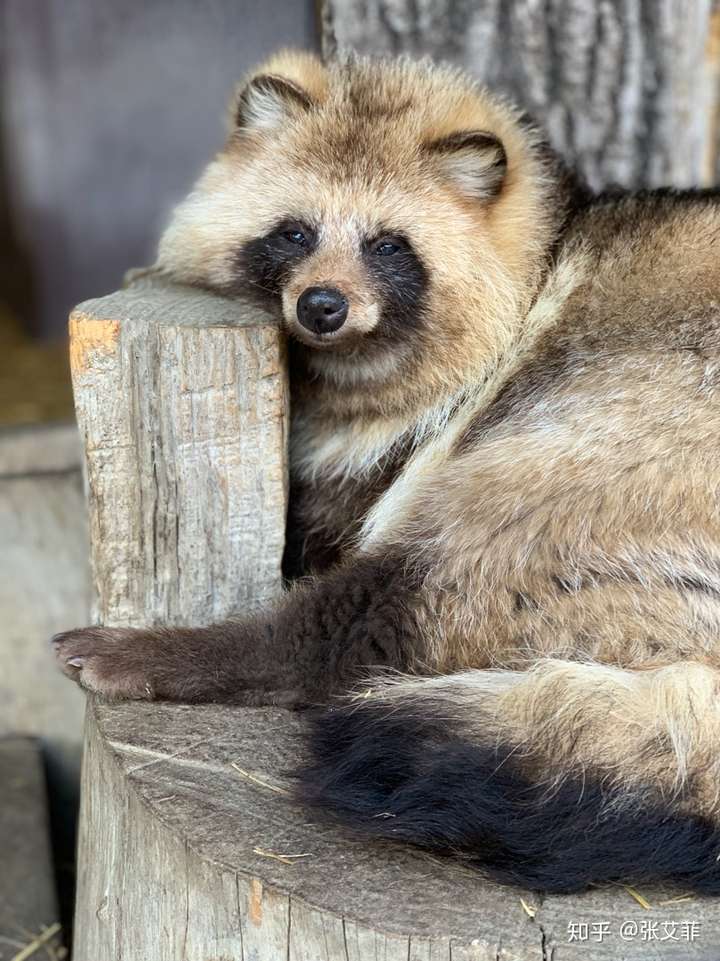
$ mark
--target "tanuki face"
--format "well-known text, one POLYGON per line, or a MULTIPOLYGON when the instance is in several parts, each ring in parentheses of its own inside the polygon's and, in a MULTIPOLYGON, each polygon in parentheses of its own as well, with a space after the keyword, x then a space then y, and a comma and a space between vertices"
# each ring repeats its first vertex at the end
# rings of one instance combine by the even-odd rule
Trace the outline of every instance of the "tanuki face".
POLYGON ((359 60, 326 68, 310 56, 285 53, 271 60, 241 87, 233 107, 232 128, 226 147, 209 167, 191 195, 178 209, 161 245, 159 265, 183 278, 230 293, 247 290, 279 307, 287 333, 312 353, 311 368, 339 380, 369 381, 386 379, 427 351, 470 358, 491 354, 507 316, 517 314, 536 274, 545 221, 532 135, 519 126, 511 109, 482 92, 455 71, 423 64, 359 60))

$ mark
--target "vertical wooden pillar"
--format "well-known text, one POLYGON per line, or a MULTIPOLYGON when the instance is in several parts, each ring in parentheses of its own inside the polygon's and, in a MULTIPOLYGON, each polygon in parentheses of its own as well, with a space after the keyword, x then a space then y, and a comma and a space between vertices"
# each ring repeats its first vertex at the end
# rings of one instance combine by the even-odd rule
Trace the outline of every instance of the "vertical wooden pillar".
MULTIPOLYGON (((288 400, 283 341, 276 321, 258 310, 202 292, 146 280, 125 291, 79 305, 70 319, 72 372, 78 420, 85 453, 96 620, 107 625, 203 624, 248 610, 280 592, 287 490, 286 451, 288 400)), ((150 933, 160 958, 175 958, 175 935, 163 934, 177 922, 176 908, 162 901, 152 904, 157 881, 150 852, 160 848, 161 824, 130 794, 97 716, 103 707, 91 701, 88 708, 80 829, 75 961, 111 961, 122 953, 123 961, 149 961, 146 933, 132 935, 131 926, 157 920, 158 931, 150 933), (141 813, 128 822, 128 804, 141 813), (139 912, 134 919, 125 914, 130 904, 139 912)), ((181 880, 186 898, 198 897, 196 877, 181 880)))

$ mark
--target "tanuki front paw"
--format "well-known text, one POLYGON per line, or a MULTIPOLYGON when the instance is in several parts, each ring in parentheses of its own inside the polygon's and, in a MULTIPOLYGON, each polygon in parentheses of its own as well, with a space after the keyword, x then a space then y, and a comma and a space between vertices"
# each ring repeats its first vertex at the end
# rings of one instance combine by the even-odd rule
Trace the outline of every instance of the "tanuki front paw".
POLYGON ((150 637, 149 632, 141 629, 90 627, 82 629, 75 629, 58 634, 52 639, 54 649, 64 673, 87 690, 111 699, 153 699, 155 693, 149 668, 148 643, 150 637))

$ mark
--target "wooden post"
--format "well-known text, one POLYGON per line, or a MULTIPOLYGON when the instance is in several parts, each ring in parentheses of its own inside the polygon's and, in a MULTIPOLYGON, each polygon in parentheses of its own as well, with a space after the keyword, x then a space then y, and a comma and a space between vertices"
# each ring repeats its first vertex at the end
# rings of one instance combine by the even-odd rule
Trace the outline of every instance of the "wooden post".
MULTIPOLYGON (((639 932, 648 921, 699 924, 695 939, 652 941, 653 956, 663 961, 717 958, 720 909, 715 902, 667 903, 668 894, 643 890, 653 908, 642 908, 625 889, 611 889, 577 897, 543 897, 490 884, 457 861, 432 858, 404 847, 368 845, 348 832, 319 824, 287 798, 288 774, 303 753, 303 717, 283 710, 134 702, 107 704, 90 700, 83 775, 74 961, 531 961, 608 961, 646 958, 648 945, 639 932), (621 923, 636 924, 635 940, 621 938, 621 923)), ((198 291, 148 283, 78 307, 71 321, 74 385, 87 462, 93 563, 99 617, 108 624, 205 622, 270 597, 279 590, 286 489, 287 398, 281 337, 272 320, 254 309, 198 291)))
MULTIPOLYGON (((122 292, 80 305, 70 317, 71 357, 77 415, 85 450, 96 620, 109 625, 206 624, 267 601, 280 591, 287 490, 286 451, 288 400, 283 344, 276 321, 256 310, 196 290, 175 288, 147 278, 122 292)), ((131 802, 102 726, 114 711, 91 702, 88 713, 79 852, 78 906, 75 957, 81 961, 181 958, 175 947, 182 911, 173 903, 166 917, 152 893, 158 885, 171 885, 161 862, 151 866, 151 852, 162 849, 162 822, 141 804, 130 823, 122 821, 131 802), (116 890, 114 873, 121 857, 127 872, 116 890)), ((187 898, 201 895, 200 880, 189 876, 182 883, 187 898)), ((158 743, 159 759, 168 746, 158 743)))
POLYGON ((280 589, 287 486, 286 475, 287 387, 279 329, 272 319, 241 304, 190 289, 174 288, 146 280, 125 291, 80 305, 70 317, 71 357, 77 416, 85 448, 89 492, 91 551, 98 621, 116 626, 155 623, 193 624, 210 622, 272 598, 280 589))

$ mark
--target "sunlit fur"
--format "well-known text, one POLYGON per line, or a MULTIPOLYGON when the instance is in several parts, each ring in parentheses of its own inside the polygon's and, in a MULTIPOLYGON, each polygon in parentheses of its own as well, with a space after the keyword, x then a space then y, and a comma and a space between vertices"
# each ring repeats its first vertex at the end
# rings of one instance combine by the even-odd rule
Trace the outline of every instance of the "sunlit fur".
POLYGON ((303 337, 294 312, 297 298, 307 286, 332 282, 350 298, 350 317, 342 336, 371 330, 377 321, 377 292, 358 252, 359 239, 381 228, 409 235, 421 259, 432 266, 426 309, 430 316, 442 316, 443 324, 434 325, 427 348, 410 363, 401 347, 397 355, 379 352, 366 359, 361 341, 349 355, 319 351, 309 360, 312 369, 326 374, 333 404, 343 412, 410 416, 493 364, 514 338, 546 266, 547 250, 563 212, 550 202, 555 182, 534 132, 518 127, 515 108, 480 93, 467 77, 455 71, 402 61, 383 65, 361 60, 350 66, 321 67, 313 57, 283 53, 256 71, 290 78, 319 101, 320 108, 306 113, 290 104, 280 127, 232 131, 225 147, 178 210, 160 245, 159 266, 188 281, 226 290, 238 284, 236 256, 243 243, 261 235, 278 220, 294 216, 321 224, 320 249, 292 275, 282 294, 283 314, 289 333, 303 337), (504 143, 509 169, 501 196, 490 205, 468 198, 447 174, 443 157, 425 153, 422 146, 460 130, 492 130, 504 143))
POLYGON ((159 268, 182 281, 248 294, 241 252, 281 221, 318 224, 318 246, 287 272, 274 302, 294 343, 292 475, 300 565, 317 576, 292 591, 267 619, 206 630, 192 678, 177 651, 193 651, 193 632, 177 647, 160 632, 144 632, 145 658, 129 658, 129 637, 76 633, 63 638, 63 657, 85 685, 111 695, 306 703, 333 696, 379 661, 393 670, 317 723, 304 797, 369 833, 464 854, 496 877, 547 890, 574 890, 598 881, 667 879, 720 894, 720 442, 720 204, 715 194, 665 192, 590 197, 516 111, 452 69, 403 61, 352 60, 326 68, 310 56, 284 53, 259 68, 234 101, 229 142, 176 213, 160 247, 159 268), (384 339, 382 299, 361 244, 380 230, 408 237, 426 276, 416 318, 384 339), (299 326, 294 305, 306 286, 339 287, 351 304, 347 324, 320 344, 299 326), (451 147, 467 131, 485 132, 478 149, 451 147), (292 644, 292 660, 281 660, 269 637, 292 644))

